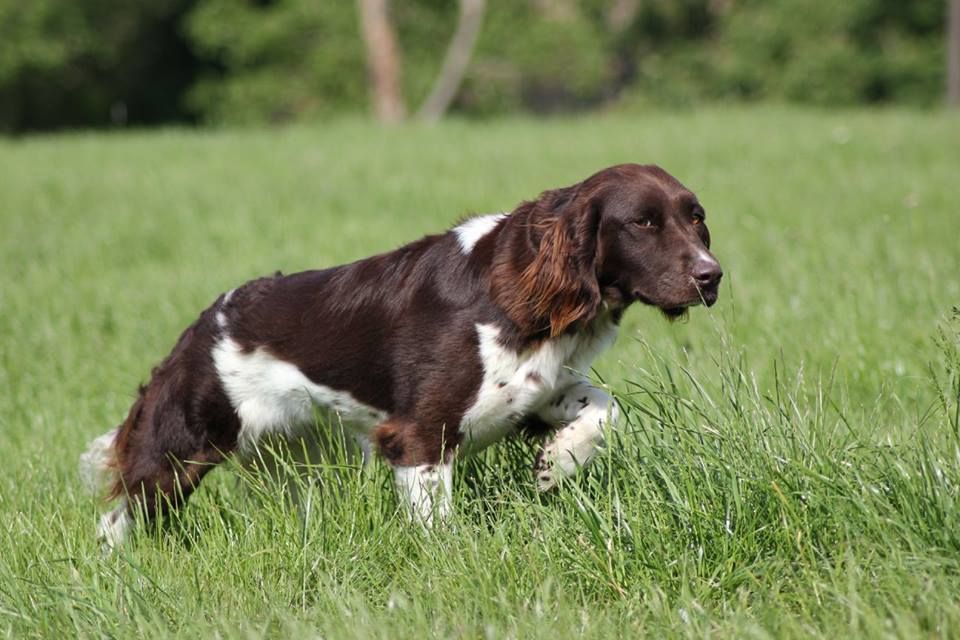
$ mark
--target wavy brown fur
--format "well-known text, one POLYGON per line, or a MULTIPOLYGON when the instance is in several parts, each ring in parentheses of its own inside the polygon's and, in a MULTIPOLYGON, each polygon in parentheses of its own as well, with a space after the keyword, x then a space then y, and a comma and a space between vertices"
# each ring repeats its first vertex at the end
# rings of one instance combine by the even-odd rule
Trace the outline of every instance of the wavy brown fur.
POLYGON ((550 337, 558 336, 576 323, 587 323, 596 316, 601 300, 596 274, 597 230, 600 215, 577 186, 545 192, 537 200, 523 203, 511 214, 509 223, 527 228, 526 260, 517 260, 516 247, 506 247, 497 257, 493 269, 492 292, 494 299, 521 330, 529 334, 545 334, 550 337), (515 272, 518 264, 526 264, 520 273, 515 272))

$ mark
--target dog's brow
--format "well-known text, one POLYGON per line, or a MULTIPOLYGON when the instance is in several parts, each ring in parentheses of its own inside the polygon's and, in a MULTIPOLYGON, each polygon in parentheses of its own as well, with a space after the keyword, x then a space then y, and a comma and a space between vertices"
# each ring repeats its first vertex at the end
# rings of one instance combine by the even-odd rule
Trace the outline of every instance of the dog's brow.
POLYGON ((681 209, 691 209, 700 206, 696 197, 688 191, 679 192, 679 195, 674 198, 681 209))

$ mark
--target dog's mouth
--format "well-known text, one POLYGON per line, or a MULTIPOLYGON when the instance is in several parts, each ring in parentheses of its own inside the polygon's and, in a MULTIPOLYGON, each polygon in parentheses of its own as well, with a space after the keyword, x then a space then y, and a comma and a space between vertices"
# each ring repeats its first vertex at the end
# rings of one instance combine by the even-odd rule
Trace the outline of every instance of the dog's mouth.
POLYGON ((701 288, 699 291, 700 296, 697 301, 698 305, 701 301, 708 307, 712 306, 717 302, 719 286, 715 285, 708 288, 701 288))
POLYGON ((686 317, 691 304, 687 306, 667 307, 660 307, 660 310, 668 320, 674 321, 686 317))
POLYGON ((718 287, 713 287, 709 288, 702 288, 697 291, 696 296, 687 300, 677 303, 658 303, 645 296, 638 292, 634 294, 635 298, 648 305, 656 307, 669 319, 673 320, 681 318, 686 316, 690 308, 703 304, 707 307, 713 306, 716 302, 718 298, 718 287))

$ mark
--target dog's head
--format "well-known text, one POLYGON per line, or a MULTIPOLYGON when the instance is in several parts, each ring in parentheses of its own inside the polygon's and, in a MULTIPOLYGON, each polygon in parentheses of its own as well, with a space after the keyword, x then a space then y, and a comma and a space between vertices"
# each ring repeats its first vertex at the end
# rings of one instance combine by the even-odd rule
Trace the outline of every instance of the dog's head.
POLYGON ((655 165, 630 165, 612 166, 571 187, 544 192, 536 201, 524 203, 513 214, 525 232, 526 253, 531 257, 511 284, 495 279, 495 292, 505 310, 518 325, 530 331, 547 330, 554 337, 575 323, 592 319, 604 303, 618 309, 637 301, 660 308, 670 319, 683 315, 689 307, 702 303, 710 306, 716 302, 722 269, 709 250, 710 236, 705 221, 705 213, 696 196, 673 177, 655 165))

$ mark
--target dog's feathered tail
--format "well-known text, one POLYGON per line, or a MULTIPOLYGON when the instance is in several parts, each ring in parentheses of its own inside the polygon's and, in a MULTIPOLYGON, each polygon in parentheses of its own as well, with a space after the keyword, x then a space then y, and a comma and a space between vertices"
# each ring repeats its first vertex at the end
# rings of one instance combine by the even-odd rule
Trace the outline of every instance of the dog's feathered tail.
POLYGON ((90 493, 99 497, 107 497, 111 486, 115 484, 117 479, 117 465, 115 449, 115 443, 121 427, 117 427, 101 435, 93 440, 79 459, 79 470, 82 481, 90 493))

